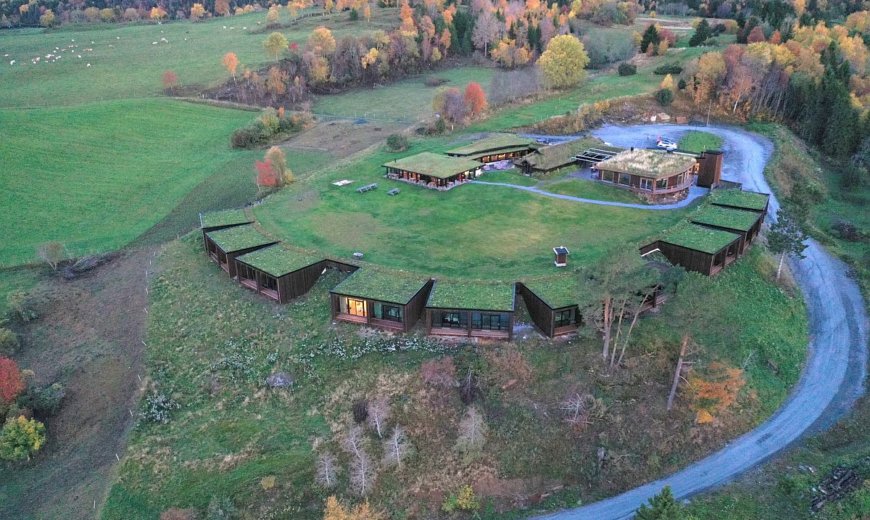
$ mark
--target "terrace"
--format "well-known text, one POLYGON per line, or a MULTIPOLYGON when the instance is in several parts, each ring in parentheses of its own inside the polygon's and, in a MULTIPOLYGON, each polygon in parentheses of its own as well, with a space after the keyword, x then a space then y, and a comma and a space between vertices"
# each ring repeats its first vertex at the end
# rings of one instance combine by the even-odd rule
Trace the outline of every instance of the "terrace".
POLYGON ((582 160, 578 157, 591 150, 604 151, 605 155, 595 155, 599 161, 608 158, 610 153, 615 154, 623 149, 605 145, 599 138, 584 138, 553 145, 540 147, 525 156, 514 161, 515 165, 527 174, 546 173, 568 166, 576 165, 582 160))
POLYGON ((452 157, 430 152, 424 152, 392 161, 383 164, 388 178, 443 191, 451 189, 477 177, 481 172, 481 164, 471 159, 452 157))

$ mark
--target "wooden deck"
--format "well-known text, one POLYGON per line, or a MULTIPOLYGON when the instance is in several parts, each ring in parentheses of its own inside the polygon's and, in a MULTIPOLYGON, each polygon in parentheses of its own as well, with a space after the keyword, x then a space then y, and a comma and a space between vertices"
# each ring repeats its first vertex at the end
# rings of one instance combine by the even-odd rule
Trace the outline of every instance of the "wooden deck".
POLYGON ((367 324, 368 320, 365 316, 359 316, 343 313, 338 313, 335 317, 335 319, 342 321, 353 323, 362 324, 367 324))
POLYGON ((429 335, 453 337, 474 337, 490 339, 509 339, 510 335, 509 331, 503 331, 476 329, 469 330, 464 328, 434 327, 429 331, 429 335))

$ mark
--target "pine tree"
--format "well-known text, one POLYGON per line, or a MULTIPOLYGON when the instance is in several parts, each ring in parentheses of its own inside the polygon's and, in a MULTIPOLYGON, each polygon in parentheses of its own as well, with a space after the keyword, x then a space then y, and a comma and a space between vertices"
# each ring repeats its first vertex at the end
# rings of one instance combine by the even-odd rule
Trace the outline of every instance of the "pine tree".
POLYGON ((682 516, 680 504, 676 501, 669 486, 665 486, 661 492, 653 497, 649 501, 649 506, 643 505, 638 509, 635 516, 635 520, 680 520, 682 516))
POLYGON ((712 35, 711 29, 709 24, 706 18, 702 18, 695 31, 689 41, 689 46, 693 47, 698 46, 702 44, 709 39, 712 35))
POLYGON ((654 24, 650 24, 644 32, 641 39, 640 50, 642 53, 646 53, 648 48, 650 44, 658 45, 660 41, 660 37, 656 28, 654 24))

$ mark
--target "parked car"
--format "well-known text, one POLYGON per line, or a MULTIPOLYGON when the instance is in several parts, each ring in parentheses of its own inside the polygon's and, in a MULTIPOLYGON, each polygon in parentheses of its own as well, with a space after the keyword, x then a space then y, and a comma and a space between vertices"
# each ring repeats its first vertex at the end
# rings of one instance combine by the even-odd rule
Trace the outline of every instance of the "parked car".
POLYGON ((665 138, 660 137, 657 142, 657 147, 670 151, 677 149, 677 143, 671 139, 665 138))

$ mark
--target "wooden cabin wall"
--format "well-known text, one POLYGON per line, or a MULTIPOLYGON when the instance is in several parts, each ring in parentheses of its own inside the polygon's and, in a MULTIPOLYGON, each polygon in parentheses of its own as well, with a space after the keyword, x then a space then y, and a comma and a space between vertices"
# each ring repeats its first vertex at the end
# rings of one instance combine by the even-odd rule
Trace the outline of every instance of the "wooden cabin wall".
POLYGON ((698 272, 709 276, 712 270, 713 255, 671 244, 664 242, 659 242, 659 250, 666 256, 671 263, 682 266, 688 270, 698 272))
POLYGON ((425 306, 434 283, 434 280, 430 279, 407 304, 403 307, 403 318, 404 330, 407 332, 416 324, 423 314, 425 306))
POLYGON ((307 293, 315 284, 326 267, 326 261, 321 261, 283 276, 278 279, 279 299, 279 303, 286 303, 291 299, 299 297, 307 293))
POLYGON ((519 282, 517 285, 519 293, 523 299, 528 310, 532 320, 545 335, 549 337, 553 337, 554 331, 554 311, 547 304, 524 285, 519 282))
POLYGON ((243 255, 272 245, 277 242, 266 244, 254 247, 232 252, 233 253, 226 253, 227 260, 228 272, 231 278, 235 278, 237 274, 236 258, 243 255))

